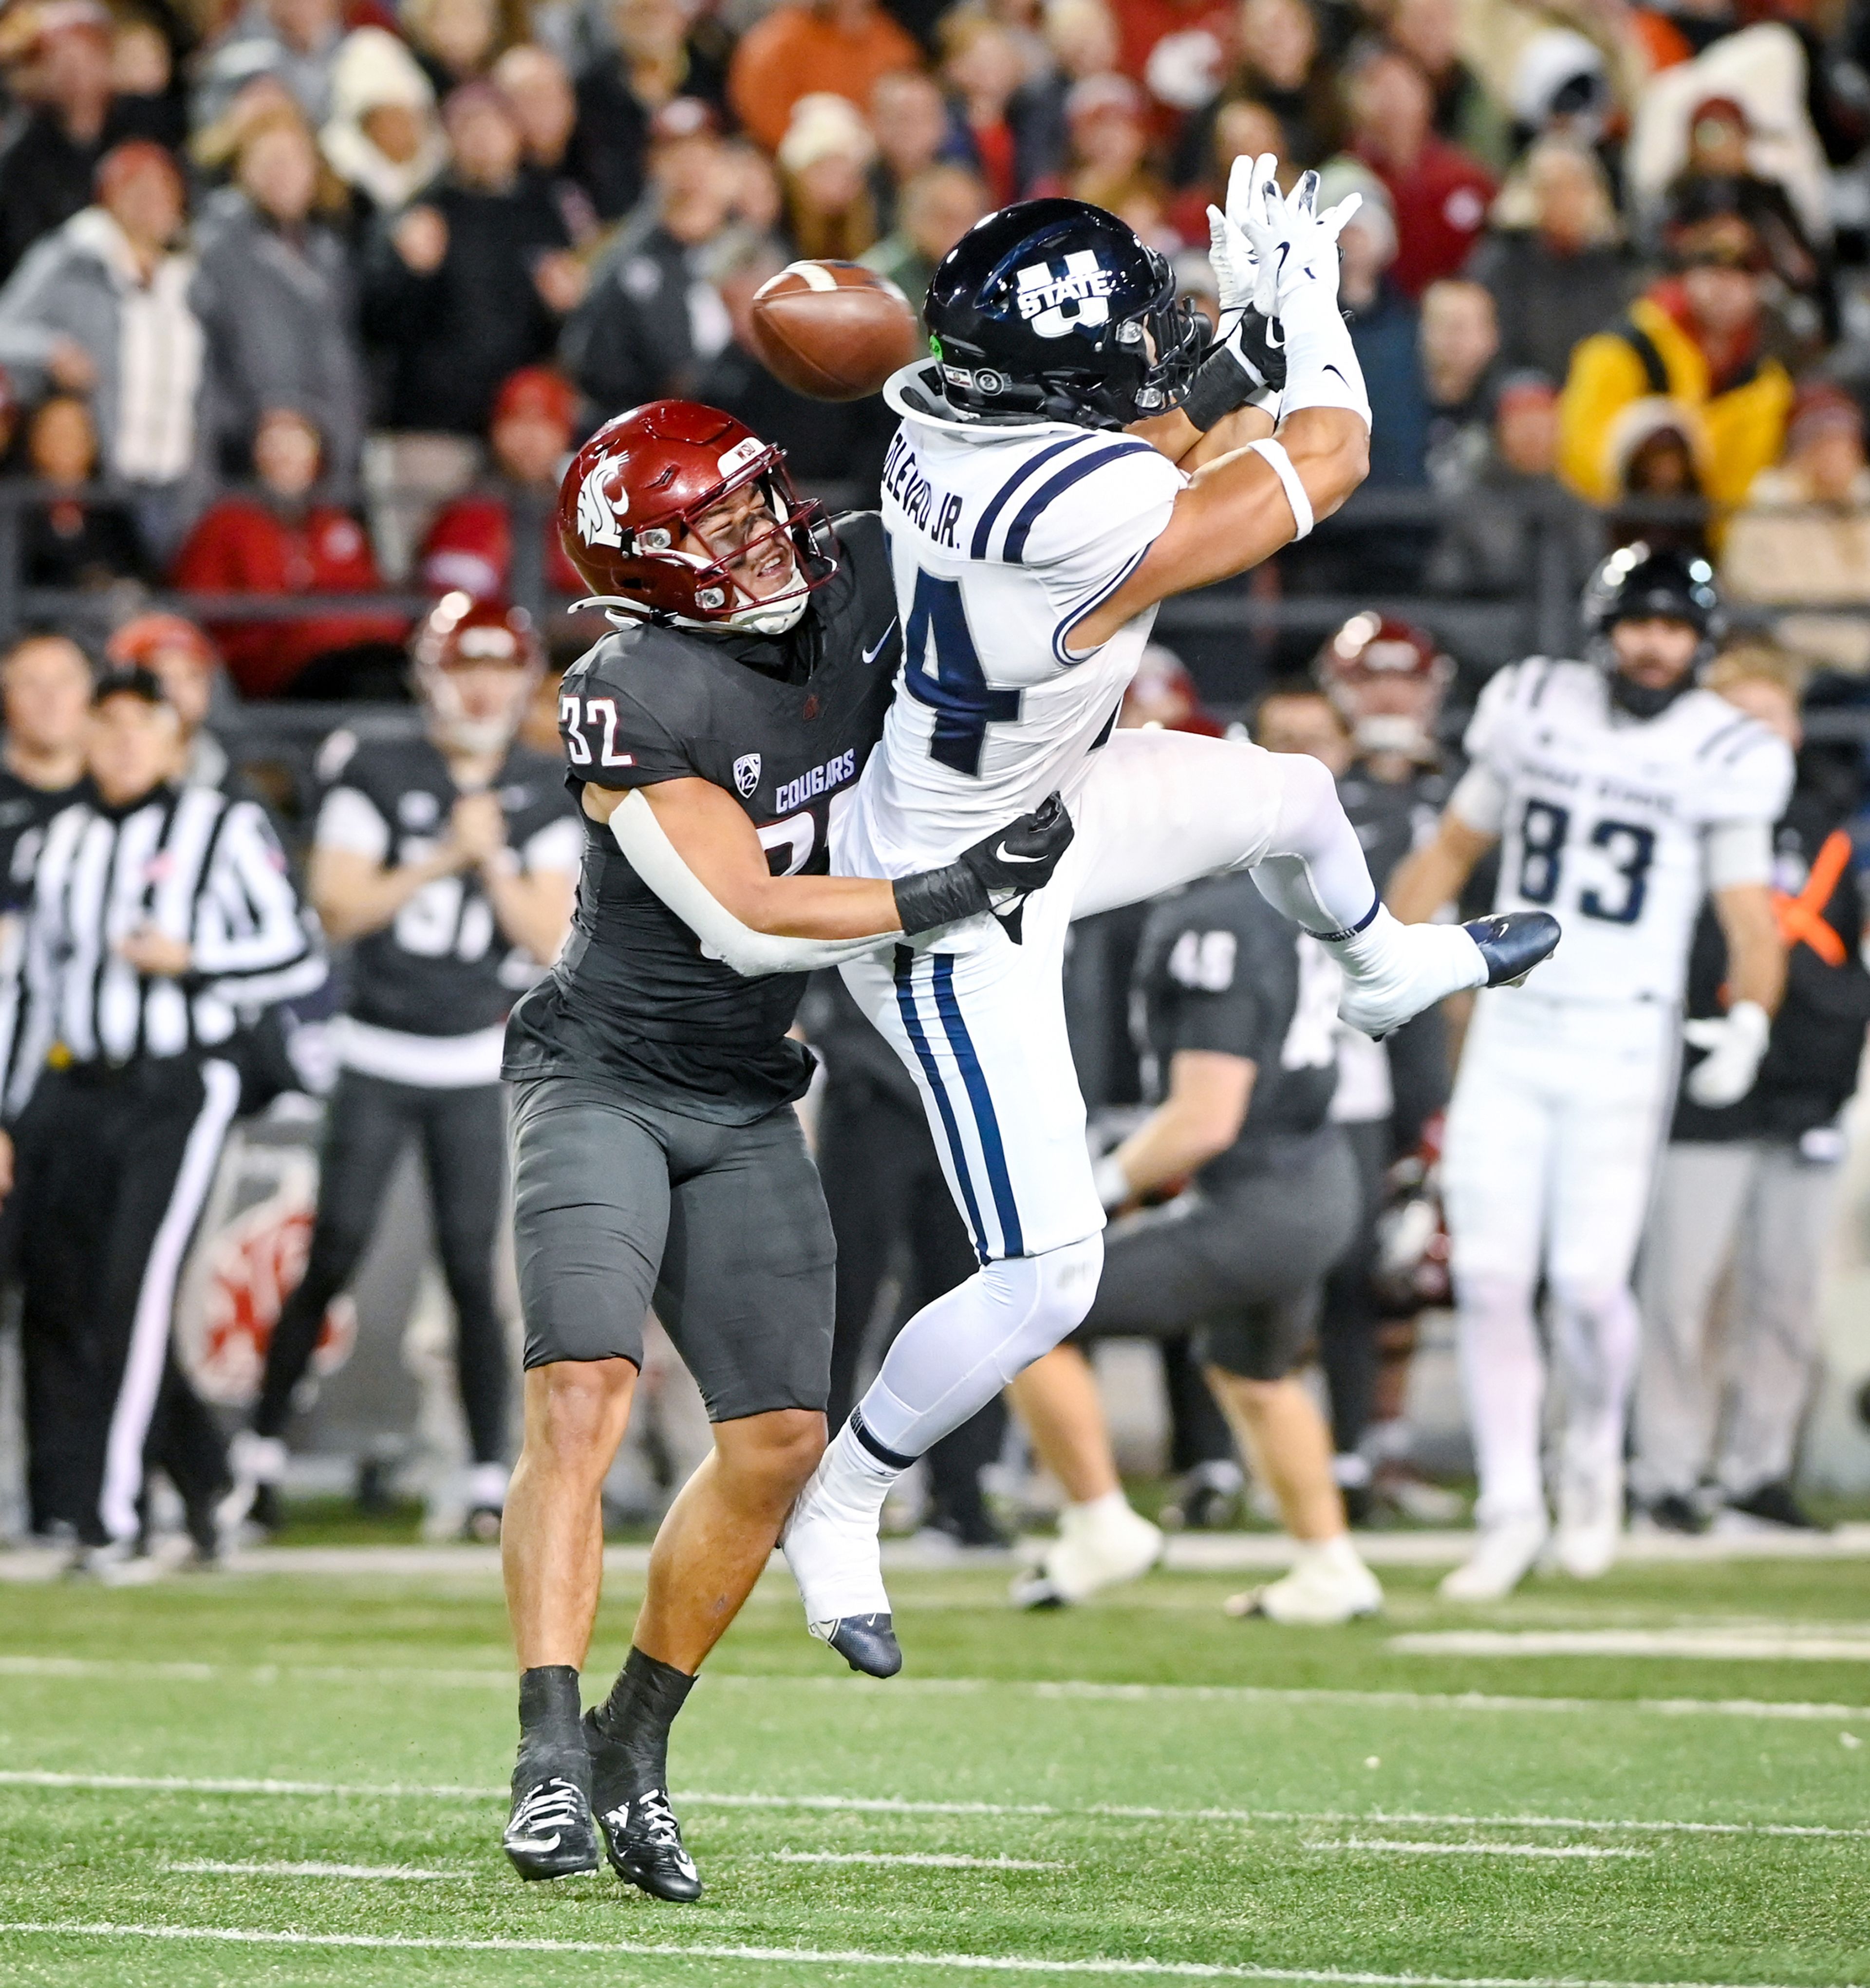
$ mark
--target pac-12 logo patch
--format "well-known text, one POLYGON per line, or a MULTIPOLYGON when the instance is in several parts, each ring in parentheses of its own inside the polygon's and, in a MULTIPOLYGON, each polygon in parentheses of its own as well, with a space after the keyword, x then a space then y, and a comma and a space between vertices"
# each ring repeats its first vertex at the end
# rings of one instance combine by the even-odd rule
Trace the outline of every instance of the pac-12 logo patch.
POLYGON ((1103 268, 1093 250, 1067 252, 1063 276, 1055 275, 1049 262, 1030 265, 1016 272, 1017 303, 1021 316, 1039 336, 1047 338, 1061 337, 1075 327, 1094 328, 1109 322, 1108 299, 1116 286, 1115 275, 1103 268))
POLYGON ((762 769, 762 758, 758 752, 740 756, 734 762, 733 776, 736 789, 742 798, 751 798, 759 784, 762 769))

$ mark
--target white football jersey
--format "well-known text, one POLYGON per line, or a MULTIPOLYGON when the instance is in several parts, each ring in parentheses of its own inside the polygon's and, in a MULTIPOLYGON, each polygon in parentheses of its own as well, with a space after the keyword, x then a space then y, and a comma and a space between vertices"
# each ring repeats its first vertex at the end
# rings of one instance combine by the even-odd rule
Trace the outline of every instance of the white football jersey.
POLYGON ((1154 610, 1138 616, 1096 651, 1074 657, 1063 647, 1067 631, 1126 579, 1162 530, 1186 477, 1161 454, 1135 437, 1055 423, 979 429, 907 409, 884 468, 881 502, 904 637, 903 669, 880 745, 871 756, 837 835, 860 874, 896 875, 955 854, 1060 789, 1069 800, 1094 747, 1108 735, 1149 634, 1154 610))
POLYGON ((1612 705, 1605 674, 1592 664, 1534 658, 1502 670, 1486 685, 1466 738, 1469 759, 1493 773, 1506 793, 1496 909, 1549 908, 1563 925, 1563 942, 1532 984, 1544 998, 1584 1000, 1679 999, 1694 924, 1706 894, 1704 833, 1713 825, 1752 820, 1772 825, 1783 813, 1792 783, 1791 755, 1782 740, 1714 693, 1693 688, 1652 721, 1637 721, 1612 705))

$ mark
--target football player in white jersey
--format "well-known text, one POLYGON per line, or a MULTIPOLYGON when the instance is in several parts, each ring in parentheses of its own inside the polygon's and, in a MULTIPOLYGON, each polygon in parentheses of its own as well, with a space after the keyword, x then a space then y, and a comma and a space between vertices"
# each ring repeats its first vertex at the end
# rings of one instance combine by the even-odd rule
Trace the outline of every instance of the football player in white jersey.
POLYGON ((1500 671, 1486 686, 1466 740, 1471 766, 1445 810, 1438 836, 1399 871, 1390 894, 1400 916, 1427 915, 1454 897, 1483 854, 1501 844, 1499 907, 1550 907, 1564 926, 1564 948, 1530 989, 1483 994, 1468 1036, 1447 1127, 1442 1172, 1459 1317, 1460 1364, 1478 1462, 1479 1542, 1473 1557, 1442 1584, 1450 1599, 1490 1600, 1510 1591, 1548 1548, 1549 1523, 1540 1459, 1544 1369, 1534 1307, 1542 1275, 1547 1286, 1553 1361, 1564 1397, 1553 1557, 1574 1576, 1594 1577, 1613 1560, 1622 1523, 1624 1423, 1638 1350, 1639 1322, 1628 1282, 1678 1064, 1681 999, 1690 937, 1705 894, 1710 892, 1730 948, 1729 1006, 1713 1051, 1688 1079, 1697 1102, 1731 1105, 1750 1088, 1784 982, 1783 953, 1769 898, 1772 832, 1791 789, 1791 756, 1779 738, 1695 681, 1718 636, 1720 605, 1706 562, 1635 545, 1605 561, 1584 597, 1590 661, 1530 660, 1500 671))
POLYGON ((1365 474, 1371 409, 1337 301, 1337 234, 1354 203, 1316 215, 1314 174, 1286 202, 1268 157, 1236 167, 1226 215, 1212 215, 1222 334, 1209 347, 1161 258, 1104 211, 1063 199, 1020 203, 977 224, 937 269, 925 307, 935 358, 897 374, 885 393, 903 419, 886 462, 881 499, 904 634, 904 668, 880 746, 831 825, 834 873, 894 877, 922 867, 1056 790, 1072 814, 1077 837, 1048 888, 1023 903, 847 965, 847 984, 915 1076, 982 1270, 911 1320, 796 1507, 783 1543, 813 1628, 857 1668, 887 1676, 900 1664, 875 1536, 884 1495, 900 1471, 1079 1324, 1097 1287, 1104 1221, 1064 1023, 1060 969, 1068 921, 1226 870, 1249 869, 1271 903, 1323 942, 1345 972, 1344 1018, 1378 1036, 1452 991, 1520 978, 1557 943, 1557 923, 1536 910, 1500 923, 1405 928, 1382 909, 1327 770, 1312 759, 1186 734, 1112 729, 1161 600, 1253 566, 1342 503, 1365 474), (1270 320, 1280 326, 1283 387, 1272 391, 1270 320))

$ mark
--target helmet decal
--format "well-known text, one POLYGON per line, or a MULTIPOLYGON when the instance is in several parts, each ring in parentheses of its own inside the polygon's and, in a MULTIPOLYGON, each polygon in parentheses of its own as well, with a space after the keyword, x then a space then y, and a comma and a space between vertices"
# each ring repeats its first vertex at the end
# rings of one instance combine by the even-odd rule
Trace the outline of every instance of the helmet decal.
POLYGON ((1063 258, 1065 273, 1062 278, 1054 275, 1049 262, 1020 268, 1016 276, 1017 306, 1020 315, 1040 337, 1060 338, 1076 326, 1091 330, 1109 322, 1109 298, 1118 286, 1114 275, 1102 267, 1094 250, 1069 252, 1063 258))
POLYGON ((628 510, 628 492, 620 480, 607 474, 616 458, 606 457, 593 467, 577 489, 577 532, 587 545, 621 547, 622 541, 621 518, 628 510))

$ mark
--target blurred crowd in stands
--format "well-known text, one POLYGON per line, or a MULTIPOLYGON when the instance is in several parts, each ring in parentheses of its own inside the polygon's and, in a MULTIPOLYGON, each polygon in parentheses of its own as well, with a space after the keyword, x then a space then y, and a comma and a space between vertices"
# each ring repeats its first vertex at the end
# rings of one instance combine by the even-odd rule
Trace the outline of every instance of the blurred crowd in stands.
POLYGON ((35 485, 1 546, 28 589, 84 590, 100 641, 151 592, 342 597, 328 614, 207 617, 242 698, 366 696, 393 688, 405 611, 358 600, 386 587, 568 594, 546 505, 566 450, 600 418, 661 394, 714 401, 787 447, 807 482, 874 482, 891 418, 878 401, 834 407, 802 402, 761 368, 747 342, 753 292, 795 255, 863 258, 918 297, 935 261, 976 218, 1016 198, 1063 191, 1111 208, 1172 255, 1185 291, 1212 303, 1205 214, 1236 155, 1269 150, 1364 202, 1345 238, 1344 296, 1377 412, 1371 489, 1424 494, 1414 523, 1345 523, 1283 561, 1262 590, 1511 600, 1540 561, 1556 590, 1619 538, 1672 539, 1714 555, 1734 597, 1783 614, 1778 632, 1813 661, 1851 671, 1870 666, 1870 500, 1858 394, 1870 383, 1870 9, 1834 0, 15 0, 0 14, 0 360, 5 469, 35 485))

